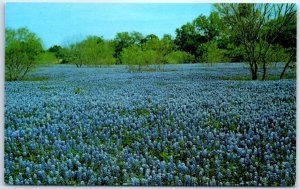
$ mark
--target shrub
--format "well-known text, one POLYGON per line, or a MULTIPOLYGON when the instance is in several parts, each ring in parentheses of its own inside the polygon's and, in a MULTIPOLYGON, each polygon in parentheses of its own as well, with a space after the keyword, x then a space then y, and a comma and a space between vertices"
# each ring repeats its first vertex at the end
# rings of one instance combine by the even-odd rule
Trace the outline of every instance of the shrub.
POLYGON ((83 65, 108 65, 115 64, 117 60, 113 57, 114 53, 114 48, 112 43, 108 41, 104 41, 102 38, 95 36, 90 36, 84 40, 78 43, 71 45, 66 52, 66 56, 69 58, 69 62, 75 63, 77 67, 81 67, 83 65))
POLYGON ((154 50, 148 49, 143 49, 137 45, 133 45, 129 47, 124 49, 121 54, 121 60, 122 64, 128 65, 128 69, 131 71, 141 71, 147 69, 151 64, 155 67, 151 69, 158 70, 160 70, 164 62, 164 58, 161 54, 154 50))
POLYGON ((41 41, 36 35, 25 28, 21 28, 17 30, 9 29, 5 29, 5 76, 6 80, 17 80, 21 79, 31 70, 33 66, 36 62, 36 57, 41 53, 42 49, 41 41))
POLYGON ((218 45, 216 41, 210 41, 204 45, 206 48, 206 50, 203 56, 203 58, 204 62, 212 64, 213 63, 219 63, 227 60, 224 57, 225 52, 226 50, 218 48, 218 45))
POLYGON ((142 67, 145 63, 143 59, 143 53, 141 49, 141 48, 136 45, 133 45, 129 47, 122 50, 120 58, 123 65, 124 64, 128 65, 129 69, 135 70, 136 65, 139 72, 141 69, 141 65, 142 67))
POLYGON ((174 64, 182 63, 186 63, 193 62, 194 58, 195 57, 191 54, 183 51, 175 51, 173 52, 172 52, 167 55, 166 56, 167 63, 174 64))
POLYGON ((37 65, 50 65, 55 64, 57 63, 57 59, 55 55, 53 54, 55 53, 48 52, 46 51, 42 53, 37 56, 36 61, 37 65))

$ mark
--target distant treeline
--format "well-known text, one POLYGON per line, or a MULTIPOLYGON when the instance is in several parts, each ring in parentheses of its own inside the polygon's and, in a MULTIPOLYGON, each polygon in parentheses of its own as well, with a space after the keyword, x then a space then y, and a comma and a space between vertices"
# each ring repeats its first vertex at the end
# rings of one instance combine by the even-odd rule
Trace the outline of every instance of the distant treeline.
POLYGON ((191 22, 184 25, 176 29, 176 37, 166 34, 161 39, 153 33, 145 36, 136 31, 128 32, 118 32, 113 40, 106 40, 100 36, 89 36, 80 42, 74 43, 66 47, 55 45, 48 49, 48 51, 54 53, 61 63, 75 63, 79 68, 83 65, 104 65, 119 64, 145 66, 145 65, 160 64, 193 63, 235 62, 240 62, 244 61, 243 53, 240 47, 233 41, 224 35, 224 27, 221 18, 217 12, 212 12, 208 17, 201 15, 191 22))
POLYGON ((161 38, 153 34, 144 36, 140 33, 135 31, 131 32, 118 32, 113 40, 107 40, 100 36, 89 36, 83 40, 63 47, 55 45, 46 50, 42 48, 41 40, 26 29, 22 28, 18 30, 6 29, 6 78, 10 80, 17 80, 23 77, 37 60, 49 57, 55 57, 57 63, 67 63, 74 64, 78 67, 85 65, 95 66, 121 64, 126 65, 132 70, 139 71, 150 65, 155 65, 155 69, 161 69, 164 64, 189 63, 208 63, 210 64, 220 62, 245 62, 249 65, 253 81, 258 79, 258 70, 262 68, 263 72, 262 78, 264 81, 268 65, 273 62, 285 62, 286 64, 280 78, 296 59, 296 8, 295 4, 215 4, 213 10, 208 17, 202 15, 176 29, 174 38, 170 35, 166 34, 161 38), (21 66, 15 66, 21 64, 21 66))

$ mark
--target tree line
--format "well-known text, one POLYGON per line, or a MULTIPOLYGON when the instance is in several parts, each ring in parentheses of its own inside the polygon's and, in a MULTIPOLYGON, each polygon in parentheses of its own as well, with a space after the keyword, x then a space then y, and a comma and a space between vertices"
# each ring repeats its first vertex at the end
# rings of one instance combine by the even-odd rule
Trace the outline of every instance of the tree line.
POLYGON ((5 75, 7 80, 17 80, 22 79, 41 57, 43 53, 45 58, 50 54, 56 58, 58 63, 65 63, 74 64, 78 67, 87 66, 99 66, 119 64, 127 65, 131 71, 141 71, 151 66, 157 70, 163 69, 163 64, 192 63, 206 63, 210 64, 220 62, 244 62, 248 64, 252 79, 255 80, 259 78, 259 70, 262 70, 261 80, 266 80, 267 68, 274 62, 284 62, 285 65, 280 76, 282 78, 285 72, 296 60, 296 4, 255 4, 247 3, 233 4, 225 3, 223 4, 214 4, 213 9, 209 16, 202 15, 176 29, 175 34, 175 38, 167 34, 160 38, 153 34, 144 36, 140 33, 136 31, 130 32, 118 32, 113 40, 107 40, 100 36, 88 36, 83 40, 63 47, 58 45, 55 45, 46 50, 42 48, 41 41, 36 35, 25 28, 15 30, 11 29, 6 29, 5 42, 5 75))

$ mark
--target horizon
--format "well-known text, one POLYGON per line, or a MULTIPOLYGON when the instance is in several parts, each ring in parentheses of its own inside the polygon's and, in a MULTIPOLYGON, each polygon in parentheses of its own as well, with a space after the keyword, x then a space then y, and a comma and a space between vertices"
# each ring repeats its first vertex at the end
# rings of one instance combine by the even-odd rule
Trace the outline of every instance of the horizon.
POLYGON ((150 34, 154 34, 161 38, 165 34, 170 34, 173 38, 175 35, 175 30, 188 22, 190 22, 200 15, 208 16, 212 8, 212 4, 204 3, 117 3, 17 3, 13 2, 5 4, 5 28, 17 29, 23 27, 25 27, 36 34, 43 42, 43 47, 46 49, 54 45, 64 46, 82 40, 88 36, 92 35, 101 36, 105 39, 113 39, 118 32, 130 32, 135 31, 139 32, 144 36, 150 34))

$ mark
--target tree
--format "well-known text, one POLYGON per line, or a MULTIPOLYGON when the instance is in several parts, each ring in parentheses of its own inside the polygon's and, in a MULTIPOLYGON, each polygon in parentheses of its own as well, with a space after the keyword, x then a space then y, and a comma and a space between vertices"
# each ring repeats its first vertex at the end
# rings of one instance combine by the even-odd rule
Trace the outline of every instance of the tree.
POLYGON ((268 57, 272 45, 281 32, 285 32, 292 19, 296 13, 296 9, 295 4, 250 4, 252 3, 244 4, 216 4, 215 6, 218 11, 230 30, 232 35, 243 47, 245 52, 244 57, 249 65, 253 81, 254 80, 258 79, 258 71, 259 65, 262 65, 263 72, 262 76, 262 80, 266 79, 267 66, 268 62, 268 57))
POLYGON ((64 57, 63 50, 63 48, 62 47, 58 45, 55 45, 51 47, 48 49, 49 52, 54 53, 54 54, 60 64, 60 61, 62 61, 64 57))
POLYGON ((204 60, 208 63, 210 64, 218 62, 222 62, 224 59, 224 54, 226 50, 222 49, 219 49, 218 46, 217 42, 215 40, 211 40, 213 41, 210 41, 205 44, 206 46, 206 51, 204 55, 204 60))
POLYGON ((5 29, 5 75, 6 79, 11 81, 13 80, 17 80, 21 79, 31 70, 34 65, 36 57, 43 51, 41 41, 35 34, 31 32, 26 28, 21 28, 16 30, 10 29, 5 29))
POLYGON ((137 45, 131 45, 131 46, 126 48, 121 52, 120 57, 122 63, 128 65, 129 69, 134 71, 136 66, 138 67, 137 70, 141 72, 142 66, 146 65, 141 47, 140 47, 137 45))
POLYGON ((178 45, 180 50, 188 52, 196 57, 196 61, 205 61, 206 59, 205 55, 207 51, 207 47, 206 43, 207 43, 213 40, 216 42, 219 40, 223 30, 224 30, 222 22, 217 12, 212 12, 208 17, 201 15, 199 16, 190 23, 185 24, 180 28, 176 29, 176 36, 175 41, 176 45, 178 45))
POLYGON ((186 63, 190 63, 194 60, 194 56, 187 52, 181 51, 173 51, 166 55, 166 59, 167 63, 172 64, 186 63))
POLYGON ((173 51, 177 48, 173 41, 171 36, 169 35, 164 35, 162 39, 161 40, 156 36, 152 34, 150 34, 144 38, 142 45, 142 49, 145 51, 149 51, 149 50, 153 51, 157 54, 156 58, 156 62, 153 64, 161 65, 166 63, 166 61, 165 56, 173 51))
POLYGON ((201 36, 197 32, 193 24, 192 23, 188 23, 176 29, 176 33, 175 44, 178 45, 179 49, 183 51, 187 52, 195 56, 195 58, 199 60, 201 53, 199 53, 198 48, 199 45, 204 42, 205 39, 201 36))
POLYGON ((84 58, 85 54, 84 49, 84 45, 80 43, 78 43, 74 44, 70 45, 70 46, 66 52, 68 54, 67 56, 69 57, 69 61, 75 64, 78 68, 82 67, 82 66, 84 63, 84 58))
POLYGON ((170 53, 177 50, 177 48, 178 48, 174 42, 174 41, 171 35, 165 34, 160 41, 161 41, 161 44, 162 48, 158 50, 162 51, 163 56, 165 56, 170 53))
POLYGON ((286 57, 285 58, 280 60, 285 62, 285 65, 280 75, 280 79, 282 79, 288 67, 293 67, 295 66, 290 66, 291 63, 296 62, 296 46, 297 40, 296 36, 297 30, 297 21, 296 14, 294 14, 285 32, 280 32, 278 36, 274 41, 273 43, 278 46, 279 46, 280 50, 284 52, 280 53, 277 52, 281 52, 277 49, 276 48, 276 53, 273 53, 277 55, 281 55, 282 57, 286 57))
POLYGON ((155 34, 150 34, 146 36, 141 40, 141 44, 144 44, 150 41, 159 40, 158 36, 154 35, 155 34))
POLYGON ((94 36, 88 36, 86 39, 80 42, 70 46, 71 54, 71 58, 72 62, 76 64, 77 67, 81 67, 83 64, 88 65, 94 65, 92 66, 99 65, 110 65, 115 63, 115 58, 113 57, 114 51, 113 43, 109 41, 105 41, 102 37, 94 36))
POLYGON ((129 47, 122 50, 120 57, 122 62, 122 63, 128 65, 129 70, 133 71, 137 71, 141 72, 144 69, 149 67, 150 66, 155 66, 156 71, 161 69, 162 62, 162 58, 160 54, 155 50, 148 48, 142 48, 142 47, 135 44, 134 44, 129 47))
POLYGON ((121 63, 120 59, 120 55, 123 49, 124 49, 134 44, 136 44, 138 45, 142 43, 143 37, 141 33, 134 31, 130 33, 128 32, 121 32, 117 33, 114 39, 115 46, 115 50, 114 57, 118 59, 117 63, 121 63))
POLYGON ((140 32, 134 31, 130 33, 131 38, 132 37, 134 45, 135 44, 141 44, 143 39, 143 36, 140 32))
POLYGON ((215 39, 219 36, 221 32, 221 28, 223 28, 223 25, 218 13, 213 11, 213 13, 212 11, 208 17, 201 15, 195 19, 194 19, 192 23, 195 28, 196 32, 197 30, 198 35, 202 36, 203 42, 208 42, 215 39))

